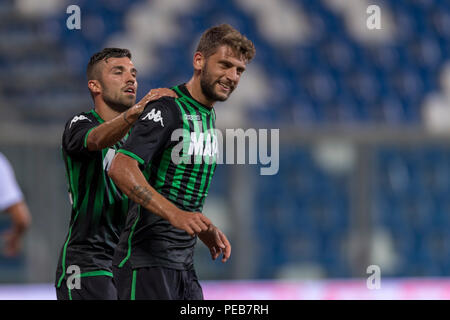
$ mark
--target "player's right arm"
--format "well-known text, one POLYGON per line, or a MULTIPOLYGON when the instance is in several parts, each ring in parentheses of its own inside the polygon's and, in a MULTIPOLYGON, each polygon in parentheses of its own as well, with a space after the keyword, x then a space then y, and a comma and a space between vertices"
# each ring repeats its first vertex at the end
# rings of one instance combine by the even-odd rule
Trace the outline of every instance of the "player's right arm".
POLYGON ((171 136, 174 130, 179 129, 181 125, 181 116, 178 107, 171 98, 163 98, 148 105, 135 125, 126 142, 113 159, 108 174, 119 188, 132 200, 149 211, 167 220, 175 227, 183 230, 192 235, 207 231, 212 222, 200 212, 195 213, 186 211, 180 209, 155 190, 147 181, 140 168, 146 168, 155 156, 161 154, 171 143, 171 136))
POLYGON ((157 100, 163 96, 169 96, 176 97, 176 94, 172 90, 165 88, 151 89, 139 102, 132 107, 111 120, 103 123, 89 132, 86 141, 86 146, 89 151, 97 151, 112 146, 125 136, 133 124, 139 117, 147 104, 151 101, 157 100))
POLYGON ((175 227, 183 230, 192 236, 207 231, 209 226, 211 225, 211 221, 201 213, 194 213, 181 210, 154 189, 147 181, 139 168, 138 162, 133 158, 122 153, 118 153, 113 160, 108 173, 117 186, 132 200, 146 209, 169 221, 175 227))

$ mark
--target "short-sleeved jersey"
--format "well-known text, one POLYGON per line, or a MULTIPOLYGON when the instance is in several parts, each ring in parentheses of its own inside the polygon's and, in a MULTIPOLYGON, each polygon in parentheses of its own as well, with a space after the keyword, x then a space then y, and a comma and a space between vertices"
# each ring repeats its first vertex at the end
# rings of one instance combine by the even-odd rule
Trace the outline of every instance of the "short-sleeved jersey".
MULTIPOLYGON (((215 131, 215 116, 214 109, 205 106, 193 99, 184 84, 173 88, 178 94, 179 98, 165 97, 148 104, 139 119, 135 124, 124 146, 118 151, 136 159, 146 179, 153 188, 179 208, 192 212, 201 212, 216 165, 218 150, 217 139, 215 131)), ((126 224, 115 253, 113 264, 120 267, 129 260, 133 268, 158 266, 181 270, 189 270, 193 265, 193 256, 196 239, 183 230, 173 227, 168 221, 132 202, 131 203, 126 224)))
POLYGON ((23 200, 23 196, 15 178, 15 175, 10 163, 4 155, 0 152, 0 212, 19 202, 23 200))
POLYGON ((128 198, 115 185, 108 175, 107 171, 116 152, 122 145, 126 137, 111 147, 98 151, 89 151, 87 147, 87 139, 89 132, 99 125, 104 122, 95 110, 76 115, 66 123, 62 141, 62 154, 66 169, 70 201, 72 206, 70 223, 68 233, 61 251, 56 274, 56 286, 59 287, 66 275, 67 268, 71 265, 76 265, 80 268, 82 273, 89 272, 97 272, 112 276, 112 258, 122 230, 124 226, 128 207, 128 198))

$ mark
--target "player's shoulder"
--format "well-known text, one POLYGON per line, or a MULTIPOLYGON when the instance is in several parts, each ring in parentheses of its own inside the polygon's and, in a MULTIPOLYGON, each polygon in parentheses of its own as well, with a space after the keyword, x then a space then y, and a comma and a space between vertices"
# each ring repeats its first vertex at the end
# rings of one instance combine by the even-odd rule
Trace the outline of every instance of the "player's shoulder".
POLYGON ((159 112, 167 116, 178 117, 179 115, 179 109, 175 101, 175 98, 171 97, 164 96, 157 100, 149 102, 144 109, 142 115, 146 115, 151 112, 159 112))
POLYGON ((146 106, 140 117, 139 122, 145 125, 154 123, 160 123, 162 127, 167 128, 176 128, 181 126, 181 117, 179 109, 176 103, 174 98, 170 97, 163 97, 157 100, 149 102, 146 106))
POLYGON ((145 109, 143 110, 150 110, 154 108, 164 109, 168 109, 169 111, 172 107, 176 106, 175 98, 167 96, 163 96, 157 100, 151 101, 147 104, 145 109))
POLYGON ((14 175, 14 170, 12 165, 8 158, 4 155, 5 154, 0 153, 0 177, 4 178, 4 182, 6 183, 8 177, 13 177, 14 175))
POLYGON ((8 160, 4 154, 0 152, 0 167, 2 168, 6 168, 10 166, 8 165, 10 165, 8 160))

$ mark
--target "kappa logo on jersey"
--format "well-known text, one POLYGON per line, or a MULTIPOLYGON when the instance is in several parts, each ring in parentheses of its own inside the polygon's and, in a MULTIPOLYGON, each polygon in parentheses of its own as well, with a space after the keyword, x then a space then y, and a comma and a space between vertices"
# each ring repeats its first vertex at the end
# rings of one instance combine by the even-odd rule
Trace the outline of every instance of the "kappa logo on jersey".
POLYGON ((92 122, 90 119, 83 115, 79 115, 81 116, 75 116, 72 120, 70 124, 69 128, 71 128, 72 124, 78 121, 83 120, 90 120, 88 121, 92 122))
POLYGON ((143 120, 152 120, 155 122, 160 122, 164 128, 163 119, 161 115, 161 111, 159 109, 156 113, 156 109, 154 108, 141 119, 143 120))
POLYGON ((184 116, 185 120, 197 121, 201 121, 200 115, 195 115, 185 114, 184 116))

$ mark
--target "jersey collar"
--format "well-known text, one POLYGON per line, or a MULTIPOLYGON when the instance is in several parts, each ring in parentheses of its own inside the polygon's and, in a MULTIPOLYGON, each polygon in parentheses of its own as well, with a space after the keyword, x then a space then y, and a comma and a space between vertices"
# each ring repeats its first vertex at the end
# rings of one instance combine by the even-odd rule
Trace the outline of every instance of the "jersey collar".
POLYGON ((172 88, 180 97, 184 97, 186 99, 197 108, 200 112, 204 112, 208 114, 208 116, 211 112, 213 108, 209 108, 203 104, 194 99, 191 95, 187 89, 185 84, 183 82, 183 84, 175 86, 172 88))
POLYGON ((95 110, 96 109, 91 109, 89 112, 90 114, 91 112, 100 124, 105 122, 97 113, 95 110))

